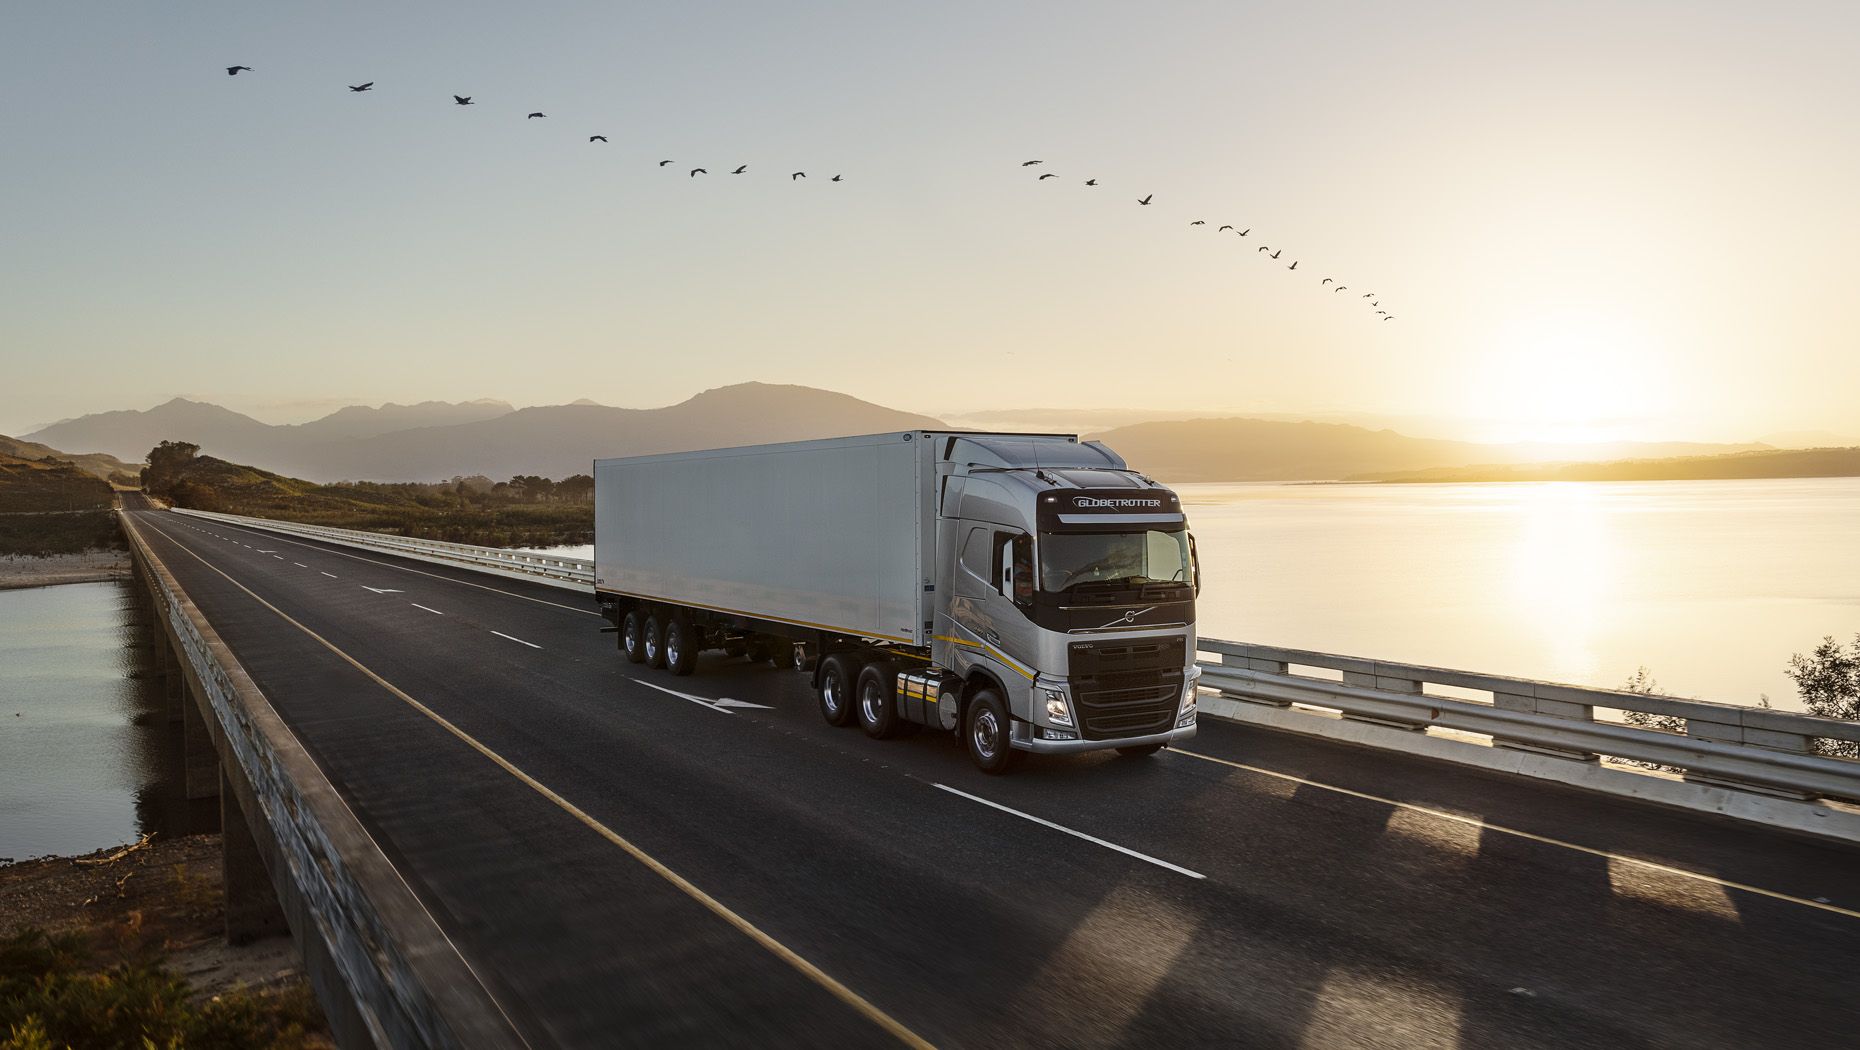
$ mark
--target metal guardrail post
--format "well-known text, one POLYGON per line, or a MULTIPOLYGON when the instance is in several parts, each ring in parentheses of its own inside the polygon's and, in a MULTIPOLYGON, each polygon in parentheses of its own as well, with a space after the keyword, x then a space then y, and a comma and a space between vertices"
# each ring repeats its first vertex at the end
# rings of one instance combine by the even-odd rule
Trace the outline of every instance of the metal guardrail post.
MULTIPOLYGON (((1494 690, 1493 703, 1497 709, 1531 713, 1585 722, 1593 722, 1594 705, 1570 700, 1563 700, 1529 694, 1501 692, 1494 690)), ((1492 741, 1496 747, 1585 762, 1599 762, 1600 756, 1594 752, 1554 747, 1495 735, 1492 741)))
MULTIPOLYGON (((1789 754, 1814 754, 1812 740, 1804 734, 1780 732, 1696 717, 1688 717, 1685 721, 1685 733, 1689 738, 1756 747, 1789 754)), ((1821 797, 1812 793, 1752 782, 1740 779, 1685 770, 1682 777, 1689 781, 1755 792, 1781 798, 1803 801, 1821 797)))

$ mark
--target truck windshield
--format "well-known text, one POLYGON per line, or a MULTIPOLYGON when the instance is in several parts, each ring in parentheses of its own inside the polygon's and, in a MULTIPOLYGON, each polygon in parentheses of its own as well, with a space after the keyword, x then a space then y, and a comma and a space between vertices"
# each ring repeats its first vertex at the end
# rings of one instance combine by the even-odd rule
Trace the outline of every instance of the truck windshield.
POLYGON ((1088 585, 1140 586, 1149 583, 1190 583, 1193 579, 1188 533, 1184 530, 1171 531, 1149 530, 1132 532, 1100 533, 1042 533, 1040 537, 1041 588, 1050 594, 1088 585))

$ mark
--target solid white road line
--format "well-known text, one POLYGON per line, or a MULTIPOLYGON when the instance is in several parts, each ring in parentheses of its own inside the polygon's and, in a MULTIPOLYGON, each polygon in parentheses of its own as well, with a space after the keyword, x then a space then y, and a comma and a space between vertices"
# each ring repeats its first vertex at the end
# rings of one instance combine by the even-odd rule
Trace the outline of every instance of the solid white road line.
POLYGON ((1298 776, 1173 747, 1168 750, 1180 755, 1347 796, 1382 804, 1482 830, 1490 831, 1666 874, 1704 882, 1721 888, 1735 890, 1859 919, 1860 910, 1846 908, 1821 899, 1814 900, 1724 879, 1709 875, 1487 822, 1483 820, 1315 781, 1298 776))
POLYGON ((541 649, 541 646, 507 634, 493 630, 490 633, 506 639, 517 642, 535 649, 541 649))
POLYGON ((949 793, 954 794, 1124 854, 1196 879, 1205 879, 1204 875, 1191 870, 1105 840, 940 783, 933 783, 934 787, 949 793))
POLYGON ((333 574, 326 571, 320 571, 320 574, 330 578, 340 578, 333 574))
POLYGON ((427 611, 436 615, 446 615, 438 610, 427 607, 418 603, 410 603, 413 607, 427 611))
POLYGON ((307 564, 294 562, 292 564, 298 567, 307 568, 307 564))
POLYGON ((377 594, 398 593, 405 593, 397 589, 381 588, 371 587, 366 585, 362 585, 362 589, 370 591, 377 594))

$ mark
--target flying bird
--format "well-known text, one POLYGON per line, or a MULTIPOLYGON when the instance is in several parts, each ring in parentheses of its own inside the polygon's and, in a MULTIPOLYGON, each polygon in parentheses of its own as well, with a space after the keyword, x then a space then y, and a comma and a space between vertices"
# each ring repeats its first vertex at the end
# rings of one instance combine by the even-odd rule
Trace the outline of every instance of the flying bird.
POLYGON ((1395 318, 1391 315, 1386 315, 1382 317, 1382 321, 1389 321, 1395 318))
POLYGON ((799 178, 806 177, 806 173, 798 171, 791 174, 791 181, 799 178))
POLYGON ((1374 306, 1375 307, 1379 306, 1379 301, 1375 301, 1371 303, 1373 309, 1374 306))
POLYGON ((360 85, 354 85, 348 86, 351 92, 366 92, 372 90, 374 82, 367 82, 360 85))
POLYGON ((1380 315, 1386 316, 1388 312, 1380 310, 1375 311, 1380 315))
POLYGON ((699 168, 690 169, 689 177, 695 177, 696 174, 703 173, 708 174, 707 169, 699 168))
POLYGON ((1137 201, 1141 205, 1149 205, 1153 197, 1153 193, 1137 201))
POLYGON ((1231 230, 1235 228, 1230 225, 1223 225, 1218 228, 1217 232, 1231 230))
POLYGON ((835 182, 839 182, 843 181, 843 175, 836 174, 830 181, 835 182))
POLYGON ((541 112, 532 112, 527 114, 526 119, 532 119, 546 117, 546 114, 541 112))
POLYGON ((747 165, 745 164, 733 170, 731 173, 740 175, 746 171, 747 165))
POLYGON ((471 96, 460 96, 454 95, 455 103, 462 106, 473 104, 471 96))
POLYGON ((1038 165, 1044 163, 1040 160, 1028 160, 1030 161, 1022 162, 1022 167, 1038 165))
POLYGON ((1042 181, 1046 179, 1059 177, 1055 174, 1051 173, 1046 173, 1039 176, 1035 181, 1042 181))
POLYGON ((663 160, 659 162, 658 166, 667 166, 675 161, 667 159, 669 160, 663 160))
POLYGON ((1375 295, 1375 293, 1366 293, 1361 297, 1368 298, 1373 298, 1375 295))
POLYGON ((1195 220, 1189 224, 1192 226, 1206 225, 1205 221, 1201 220, 1195 220))
POLYGON ((1269 257, 1270 258, 1275 260, 1281 256, 1282 249, 1273 251, 1269 257))
POLYGON ((1295 260, 1288 268, 1288 270, 1295 271, 1299 262, 1295 260))
POLYGON ((1098 185, 1096 178, 1086 180, 1084 184, 1088 186, 1094 186, 1098 185))
POLYGON ((229 76, 235 76, 242 71, 252 71, 252 67, 240 65, 226 67, 226 71, 229 76))
POLYGON ((1272 250, 1267 246, 1261 245, 1256 248, 1256 252, 1266 252, 1272 250))
POLYGON ((1335 293, 1341 292, 1347 289, 1348 286, 1339 285, 1333 289, 1334 294, 1335 293))
POLYGON ((609 141, 605 135, 590 135, 588 141, 591 143, 597 141, 605 143, 609 141))
POLYGON ((1237 236, 1243 237, 1247 236, 1250 232, 1250 227, 1245 230, 1239 231, 1237 236))
POLYGON ((1329 284, 1334 283, 1334 279, 1326 277, 1322 280, 1321 284, 1329 284))

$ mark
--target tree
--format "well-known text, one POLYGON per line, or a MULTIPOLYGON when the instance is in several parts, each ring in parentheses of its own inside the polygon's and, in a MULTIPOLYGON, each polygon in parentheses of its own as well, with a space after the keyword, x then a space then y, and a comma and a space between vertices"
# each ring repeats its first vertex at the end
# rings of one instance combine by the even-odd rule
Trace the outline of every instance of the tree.
POLYGON ((163 440, 151 450, 147 458, 147 465, 141 472, 142 487, 153 495, 164 496, 199 451, 199 444, 163 440))
MULTIPOLYGON (((1794 680, 1805 708, 1810 714, 1852 721, 1860 721, 1860 634, 1856 634, 1852 645, 1844 647, 1829 635, 1808 656, 1798 653, 1792 656, 1787 674, 1794 680)), ((1823 755, 1860 759, 1860 743, 1822 738, 1815 740, 1816 748, 1823 755)))
POLYGON ((555 485, 556 494, 566 500, 583 501, 591 498, 594 488, 594 481, 591 476, 584 474, 575 474, 563 479, 555 485))

